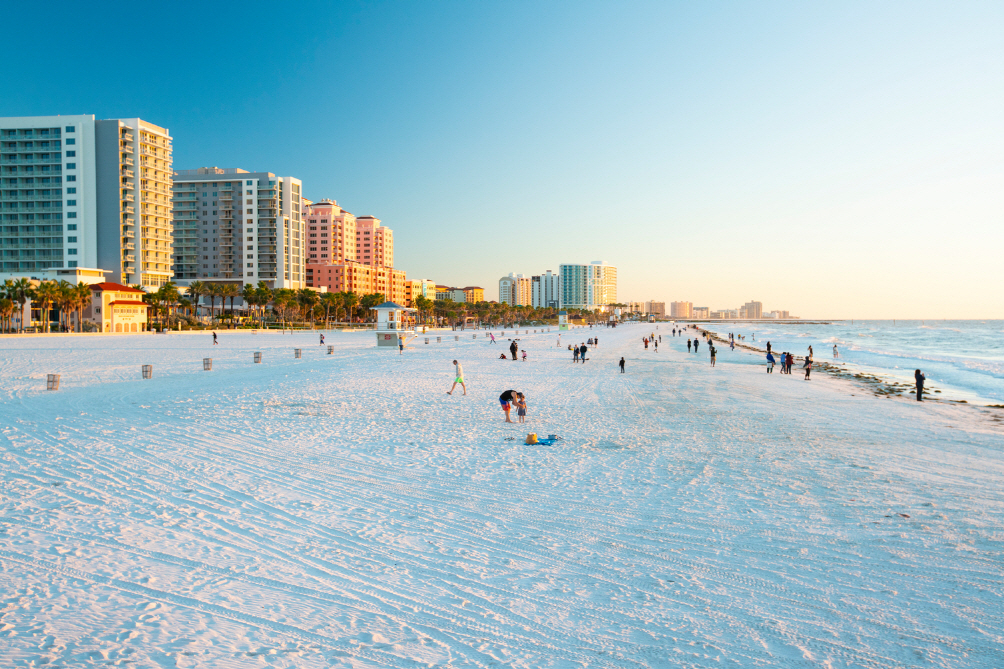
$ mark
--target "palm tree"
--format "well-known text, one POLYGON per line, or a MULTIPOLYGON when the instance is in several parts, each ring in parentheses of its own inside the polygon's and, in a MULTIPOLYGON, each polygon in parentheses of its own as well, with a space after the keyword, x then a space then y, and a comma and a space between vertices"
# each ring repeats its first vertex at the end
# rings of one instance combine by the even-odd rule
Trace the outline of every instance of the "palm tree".
POLYGON ((220 288, 219 295, 222 299, 221 309, 225 309, 225 302, 228 297, 230 300, 230 312, 231 320, 233 319, 234 311, 234 300, 242 295, 240 289, 235 283, 228 283, 224 284, 220 284, 220 288))
POLYGON ((168 281, 158 290, 165 305, 168 317, 168 324, 170 328, 170 317, 172 309, 176 309, 176 305, 180 302, 181 296, 174 282, 168 281))
POLYGON ((258 296, 255 287, 250 284, 244 284, 241 294, 241 297, 245 305, 245 310, 248 315, 253 315, 255 311, 254 308, 256 305, 258 296))
POLYGON ((259 281, 255 289, 257 303, 260 308, 260 320, 263 326, 264 325, 265 309, 270 301, 271 302, 273 298, 273 292, 264 281, 259 281))
POLYGON ((295 291, 291 289, 281 288, 274 291, 273 296, 273 300, 274 309, 278 312, 281 322, 284 328, 286 318, 287 310, 291 304, 295 301, 295 291))
POLYGON ((325 330, 330 327, 329 321, 330 311, 333 307, 337 309, 337 304, 339 299, 335 293, 324 293, 320 295, 320 301, 324 309, 325 330))
POLYGON ((215 299, 220 296, 219 289, 220 288, 219 284, 213 283, 209 283, 204 285, 205 291, 205 295, 210 299, 211 305, 211 314, 210 316, 211 320, 215 319, 215 299))
POLYGON ((344 310, 345 308, 347 319, 351 325, 352 320, 352 315, 356 307, 359 303, 359 296, 351 291, 343 293, 343 299, 342 299, 344 310))
POLYGON ((15 302, 8 297, 0 297, 0 331, 5 332, 10 329, 12 319, 15 312, 15 302))
POLYGON ((367 320, 371 317, 371 312, 373 308, 386 301, 384 295, 380 293, 374 293, 363 296, 360 301, 360 309, 367 320))
POLYGON ((8 296, 19 305, 19 332, 24 332, 24 310, 27 303, 32 294, 33 288, 30 280, 26 278, 14 279, 8 296))
POLYGON ((197 319, 199 315, 198 311, 200 298, 206 294, 207 288, 206 284, 197 280, 190 283, 187 289, 187 293, 194 306, 195 312, 194 316, 197 319))
POLYGON ((57 283, 53 281, 42 281, 32 292, 33 301, 37 301, 40 305, 41 317, 44 321, 45 333, 51 332, 51 324, 49 312, 51 311, 53 304, 57 302, 60 296, 59 288, 57 283))
POLYGON ((309 288, 302 288, 297 292, 296 299, 305 321, 312 311, 314 306, 318 303, 318 293, 309 288))
POLYGON ((75 307, 77 319, 77 332, 83 332, 83 321, 82 317, 83 311, 91 302, 93 294, 90 285, 80 281, 73 289, 75 294, 75 307))

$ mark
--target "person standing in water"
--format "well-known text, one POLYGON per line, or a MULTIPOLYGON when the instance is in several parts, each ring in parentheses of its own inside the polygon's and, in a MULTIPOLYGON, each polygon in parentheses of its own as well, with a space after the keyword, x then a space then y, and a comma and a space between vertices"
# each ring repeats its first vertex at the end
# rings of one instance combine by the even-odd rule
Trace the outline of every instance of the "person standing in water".
POLYGON ((915 370, 916 396, 917 401, 922 401, 922 398, 926 376, 918 369, 915 370))
POLYGON ((622 356, 619 362, 620 373, 625 373, 625 358, 622 356))
POLYGON ((770 354, 771 354, 772 350, 771 349, 771 345, 770 341, 767 341, 766 345, 767 353, 770 354))
POLYGON ((833 358, 836 359, 839 357, 838 347, 836 343, 833 346, 833 358))
POLYGON ((457 360, 453 360, 453 364, 455 365, 455 379, 450 391, 446 392, 450 396, 458 383, 462 386, 464 395, 466 395, 466 387, 463 375, 463 370, 461 364, 457 360))
POLYGON ((811 358, 813 355, 813 350, 811 345, 808 346, 809 357, 811 358))

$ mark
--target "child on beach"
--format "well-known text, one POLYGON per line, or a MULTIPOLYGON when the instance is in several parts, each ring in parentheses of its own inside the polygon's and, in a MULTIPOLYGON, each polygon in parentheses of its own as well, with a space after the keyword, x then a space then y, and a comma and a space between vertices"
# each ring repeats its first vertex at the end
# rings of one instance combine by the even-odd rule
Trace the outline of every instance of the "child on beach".
POLYGON ((519 395, 516 401, 517 411, 517 415, 519 419, 519 423, 524 423, 526 414, 527 406, 525 396, 519 395))
POLYGON ((527 354, 525 350, 521 350, 522 357, 522 361, 524 361, 524 363, 527 359, 527 354))

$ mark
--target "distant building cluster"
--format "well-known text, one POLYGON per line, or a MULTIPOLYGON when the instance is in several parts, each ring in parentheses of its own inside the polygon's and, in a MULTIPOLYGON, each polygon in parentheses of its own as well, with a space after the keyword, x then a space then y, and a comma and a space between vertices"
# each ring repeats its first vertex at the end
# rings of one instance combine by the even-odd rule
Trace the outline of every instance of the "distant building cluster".
MULTIPOLYGON (((788 311, 778 311, 764 312, 761 302, 751 301, 735 309, 712 310, 703 306, 694 306, 692 302, 682 301, 675 301, 670 303, 669 317, 676 319, 733 320, 786 319, 798 318, 790 315, 788 311)), ((647 315, 665 315, 665 303, 646 302, 648 303, 629 303, 630 311, 647 315), (651 305, 661 305, 661 311, 658 310, 651 305)))
POLYGON ((511 273, 499 280, 499 302, 517 306, 531 306, 537 308, 604 310, 617 303, 617 268, 603 261, 594 261, 587 264, 560 264, 558 273, 548 270, 541 274, 528 277, 522 274, 511 273))

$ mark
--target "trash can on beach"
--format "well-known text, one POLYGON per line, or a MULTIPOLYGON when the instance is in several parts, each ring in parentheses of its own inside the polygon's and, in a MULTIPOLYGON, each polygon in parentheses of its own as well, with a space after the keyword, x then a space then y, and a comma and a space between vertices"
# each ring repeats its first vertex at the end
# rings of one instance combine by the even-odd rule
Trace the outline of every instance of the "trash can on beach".
POLYGON ((58 390, 60 381, 60 374, 47 374, 47 390, 58 390))
POLYGON ((153 365, 142 365, 142 379, 152 379, 152 373, 153 365))
POLYGON ((203 367, 204 371, 211 371, 212 369, 212 358, 204 358, 203 361, 203 367))

